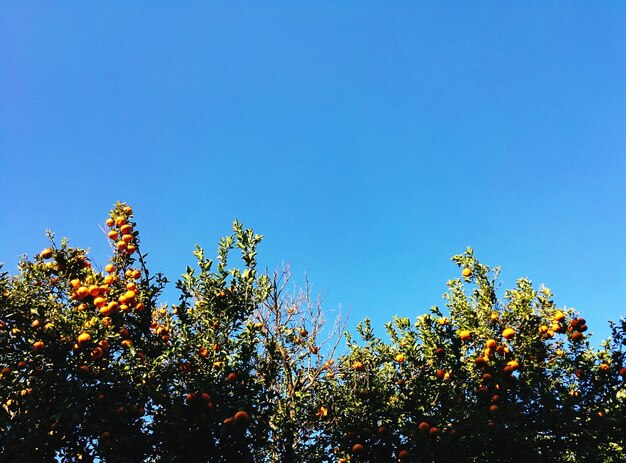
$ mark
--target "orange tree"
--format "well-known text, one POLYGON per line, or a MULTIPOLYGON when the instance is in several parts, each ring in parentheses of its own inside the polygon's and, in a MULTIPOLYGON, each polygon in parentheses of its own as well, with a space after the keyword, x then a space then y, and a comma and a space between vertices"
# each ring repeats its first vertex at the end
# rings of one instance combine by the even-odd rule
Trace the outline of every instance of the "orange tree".
POLYGON ((319 299, 311 299, 308 286, 301 293, 287 290, 288 271, 271 275, 257 273, 256 252, 262 237, 235 221, 232 234, 220 240, 216 261, 208 259, 200 247, 195 248, 196 268, 189 267, 177 283, 181 301, 168 307, 157 302, 167 280, 160 274, 149 273, 131 208, 119 202, 107 217, 105 230, 113 251, 110 261, 99 269, 84 249, 73 248, 62 239, 31 259, 22 259, 17 276, 0 275, 0 461, 213 462, 337 462, 508 461, 621 461, 625 445, 624 324, 612 326, 612 337, 595 350, 588 343, 586 321, 571 310, 555 308, 549 289, 535 289, 526 278, 498 297, 497 271, 477 262, 471 250, 452 259, 461 268, 461 277, 449 282, 445 309, 434 307, 414 323, 403 317, 389 322, 385 339, 376 336, 368 320, 357 326, 357 336, 346 333, 347 353, 335 356, 343 319, 326 328, 319 299), (228 259, 234 249, 241 254, 239 266, 228 259))
POLYGON ((596 352, 588 345, 586 321, 571 310, 559 310, 554 304, 547 288, 534 289, 530 281, 522 279, 500 299, 496 294, 498 269, 491 269, 479 263, 469 248, 464 254, 452 258, 461 269, 462 277, 448 282, 446 314, 436 306, 412 324, 407 318, 397 318, 387 325, 388 342, 376 337, 368 320, 357 327, 361 343, 348 336, 349 353, 339 360, 340 374, 329 397, 332 414, 322 424, 321 439, 341 462, 416 461, 559 461, 623 461, 626 430, 624 415, 624 327, 613 327, 613 336, 596 352))

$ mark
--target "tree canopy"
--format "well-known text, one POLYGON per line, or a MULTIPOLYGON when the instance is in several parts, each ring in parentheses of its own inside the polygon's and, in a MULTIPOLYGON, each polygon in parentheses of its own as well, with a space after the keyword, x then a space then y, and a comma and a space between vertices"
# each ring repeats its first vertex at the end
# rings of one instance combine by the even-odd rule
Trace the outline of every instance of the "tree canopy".
POLYGON ((198 247, 194 251, 196 262, 175 282, 181 298, 177 304, 165 305, 158 300, 167 282, 163 274, 150 272, 131 206, 118 202, 105 222, 112 253, 110 260, 101 267, 86 252, 50 235, 50 247, 20 262, 17 275, 0 274, 0 462, 373 462, 472 462, 561 461, 624 462, 626 427, 625 321, 611 324, 612 336, 596 348, 589 343, 586 319, 571 309, 555 307, 551 291, 524 278, 498 297, 498 270, 478 262, 471 248, 452 258, 459 275, 448 282, 443 307, 435 306, 414 320, 396 317, 387 324, 385 336, 376 335, 368 319, 358 325, 355 333, 346 332, 345 318, 326 321, 321 300, 312 296, 309 288, 290 290, 288 271, 267 274, 257 271, 257 248, 263 237, 235 221, 232 234, 220 240, 215 260, 198 247))

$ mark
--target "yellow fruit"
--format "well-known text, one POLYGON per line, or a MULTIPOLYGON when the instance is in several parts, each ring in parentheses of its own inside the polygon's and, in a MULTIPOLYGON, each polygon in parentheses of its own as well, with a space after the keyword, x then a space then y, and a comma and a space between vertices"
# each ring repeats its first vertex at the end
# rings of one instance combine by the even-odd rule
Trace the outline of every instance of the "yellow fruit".
POLYGON ((462 270, 462 276, 466 278, 467 278, 472 275, 472 270, 470 268, 466 267, 462 270))

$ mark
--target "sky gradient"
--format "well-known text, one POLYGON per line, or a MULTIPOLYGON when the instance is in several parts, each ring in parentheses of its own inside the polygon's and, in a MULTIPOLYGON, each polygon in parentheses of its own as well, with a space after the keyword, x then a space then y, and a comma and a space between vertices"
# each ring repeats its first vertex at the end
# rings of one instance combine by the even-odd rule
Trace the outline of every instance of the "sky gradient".
MULTIPOLYGON (((510 287, 523 275, 554 290, 557 304, 579 309, 598 338, 608 335, 607 320, 626 315, 626 5, 621 2, 527 2, 523 5, 498 2, 418 2, 140 2, 65 2, 59 4, 18 1, 0 3, 0 260, 12 274, 21 253, 32 255, 45 246, 46 227, 80 247, 90 247, 92 257, 103 263, 108 246, 100 227, 117 199, 133 204, 151 267, 174 279, 195 261, 191 253, 196 242, 211 252, 236 217, 266 237, 260 249, 261 264, 272 270, 288 262, 299 284, 306 273, 317 291, 324 291, 329 317, 341 305, 354 323, 369 315, 379 329, 393 314, 414 317, 443 302, 446 281, 460 274, 449 258, 471 245, 481 262, 502 267, 503 287, 510 287)), ((175 302, 176 293, 172 286, 163 299, 175 302)))

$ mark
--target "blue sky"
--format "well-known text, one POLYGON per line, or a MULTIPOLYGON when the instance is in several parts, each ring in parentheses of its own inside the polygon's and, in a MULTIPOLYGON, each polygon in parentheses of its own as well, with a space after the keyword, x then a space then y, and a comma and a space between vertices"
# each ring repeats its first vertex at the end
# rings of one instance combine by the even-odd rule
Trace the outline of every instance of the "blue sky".
MULTIPOLYGON (((191 252, 196 242, 211 251, 236 217, 266 237, 260 251, 262 263, 272 269, 288 261, 299 284, 306 271, 316 290, 325 292, 329 314, 339 306, 350 310, 353 323, 370 315, 378 328, 394 314, 413 317, 442 302, 446 281, 459 275, 449 258, 470 244, 484 263, 502 266, 503 285, 510 288, 521 275, 553 289, 558 304, 578 308, 600 338, 608 334, 606 321, 626 314, 626 6, 621 2, 476 2, 273 2, 65 2, 57 5, 25 1, 0 3, 0 260, 13 273, 20 253, 33 254, 45 246, 45 228, 70 238, 75 246, 91 247, 94 259, 105 260, 107 243, 99 228, 112 204, 121 199, 133 204, 152 267, 175 279, 193 259, 191 252)), ((165 295, 173 303, 175 290, 165 295)))

